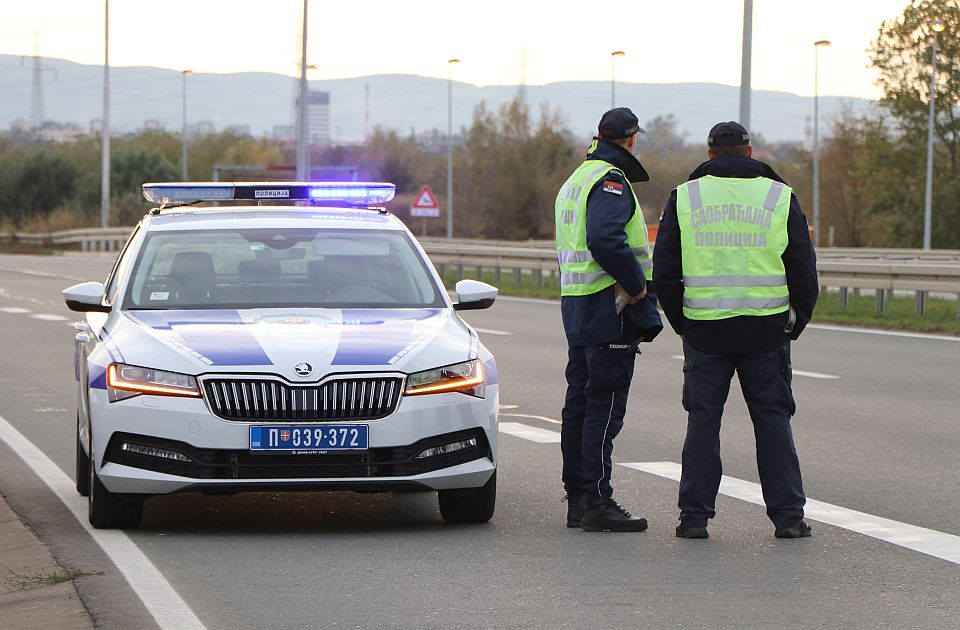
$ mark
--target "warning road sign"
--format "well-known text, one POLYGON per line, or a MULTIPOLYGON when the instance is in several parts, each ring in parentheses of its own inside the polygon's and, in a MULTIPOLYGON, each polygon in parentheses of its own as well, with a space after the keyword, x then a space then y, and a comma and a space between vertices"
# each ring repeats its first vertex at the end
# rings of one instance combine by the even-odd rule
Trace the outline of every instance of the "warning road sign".
POLYGON ((411 208, 411 216, 428 217, 439 217, 440 213, 439 206, 433 194, 430 190, 428 186, 424 186, 418 196, 416 201, 411 208))

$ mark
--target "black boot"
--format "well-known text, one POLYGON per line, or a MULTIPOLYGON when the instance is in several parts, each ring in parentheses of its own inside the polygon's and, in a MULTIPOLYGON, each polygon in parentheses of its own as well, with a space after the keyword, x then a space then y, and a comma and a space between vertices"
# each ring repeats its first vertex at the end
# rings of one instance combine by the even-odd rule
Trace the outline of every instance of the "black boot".
POLYGON ((596 499, 592 498, 586 502, 582 520, 583 531, 640 532, 647 530, 647 519, 634 517, 611 498, 596 499))
POLYGON ((775 538, 793 538, 810 537, 812 534, 812 528, 802 520, 798 524, 792 527, 778 528, 775 529, 775 538))
POLYGON ((582 500, 582 495, 578 494, 568 493, 562 501, 567 502, 567 519, 566 526, 570 528, 577 528, 581 527, 584 510, 582 500))

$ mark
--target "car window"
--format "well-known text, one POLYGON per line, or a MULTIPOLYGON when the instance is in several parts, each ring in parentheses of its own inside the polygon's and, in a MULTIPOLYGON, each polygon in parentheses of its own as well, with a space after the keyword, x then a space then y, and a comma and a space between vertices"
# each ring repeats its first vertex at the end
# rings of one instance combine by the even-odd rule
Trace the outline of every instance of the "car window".
POLYGON ((124 307, 130 309, 179 309, 305 307, 337 308, 360 307, 392 308, 437 307, 445 305, 424 261, 406 234, 400 231, 308 229, 240 229, 236 230, 166 231, 146 235, 129 282, 124 307))
POLYGON ((131 246, 140 229, 140 223, 134 229, 124 245, 112 269, 106 283, 105 292, 109 303, 113 304, 117 298, 116 292, 119 287, 119 280, 125 276, 128 269, 133 258, 130 245, 131 246))

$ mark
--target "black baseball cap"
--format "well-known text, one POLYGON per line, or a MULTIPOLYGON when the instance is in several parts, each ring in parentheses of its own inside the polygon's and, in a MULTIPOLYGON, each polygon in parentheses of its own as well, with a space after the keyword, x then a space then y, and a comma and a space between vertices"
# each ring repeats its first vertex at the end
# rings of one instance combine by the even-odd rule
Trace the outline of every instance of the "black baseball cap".
POLYGON ((707 140, 708 147, 735 146, 750 145, 750 136, 746 128, 737 122, 732 121, 716 123, 710 131, 707 140))
POLYGON ((610 110, 604 113, 598 125, 598 133, 599 137, 609 140, 617 140, 627 138, 639 132, 645 132, 639 126, 637 117, 629 108, 623 107, 619 107, 610 110))

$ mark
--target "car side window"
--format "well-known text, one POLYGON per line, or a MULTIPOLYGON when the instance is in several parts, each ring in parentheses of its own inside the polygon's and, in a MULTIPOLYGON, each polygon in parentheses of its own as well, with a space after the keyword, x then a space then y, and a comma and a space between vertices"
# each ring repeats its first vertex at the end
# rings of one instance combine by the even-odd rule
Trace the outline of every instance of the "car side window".
POLYGON ((119 279, 126 276, 128 270, 133 256, 128 254, 130 251, 130 247, 140 230, 140 223, 134 229, 121 251, 113 268, 106 282, 105 294, 110 304, 114 303, 117 297, 116 293, 119 286, 119 279))

